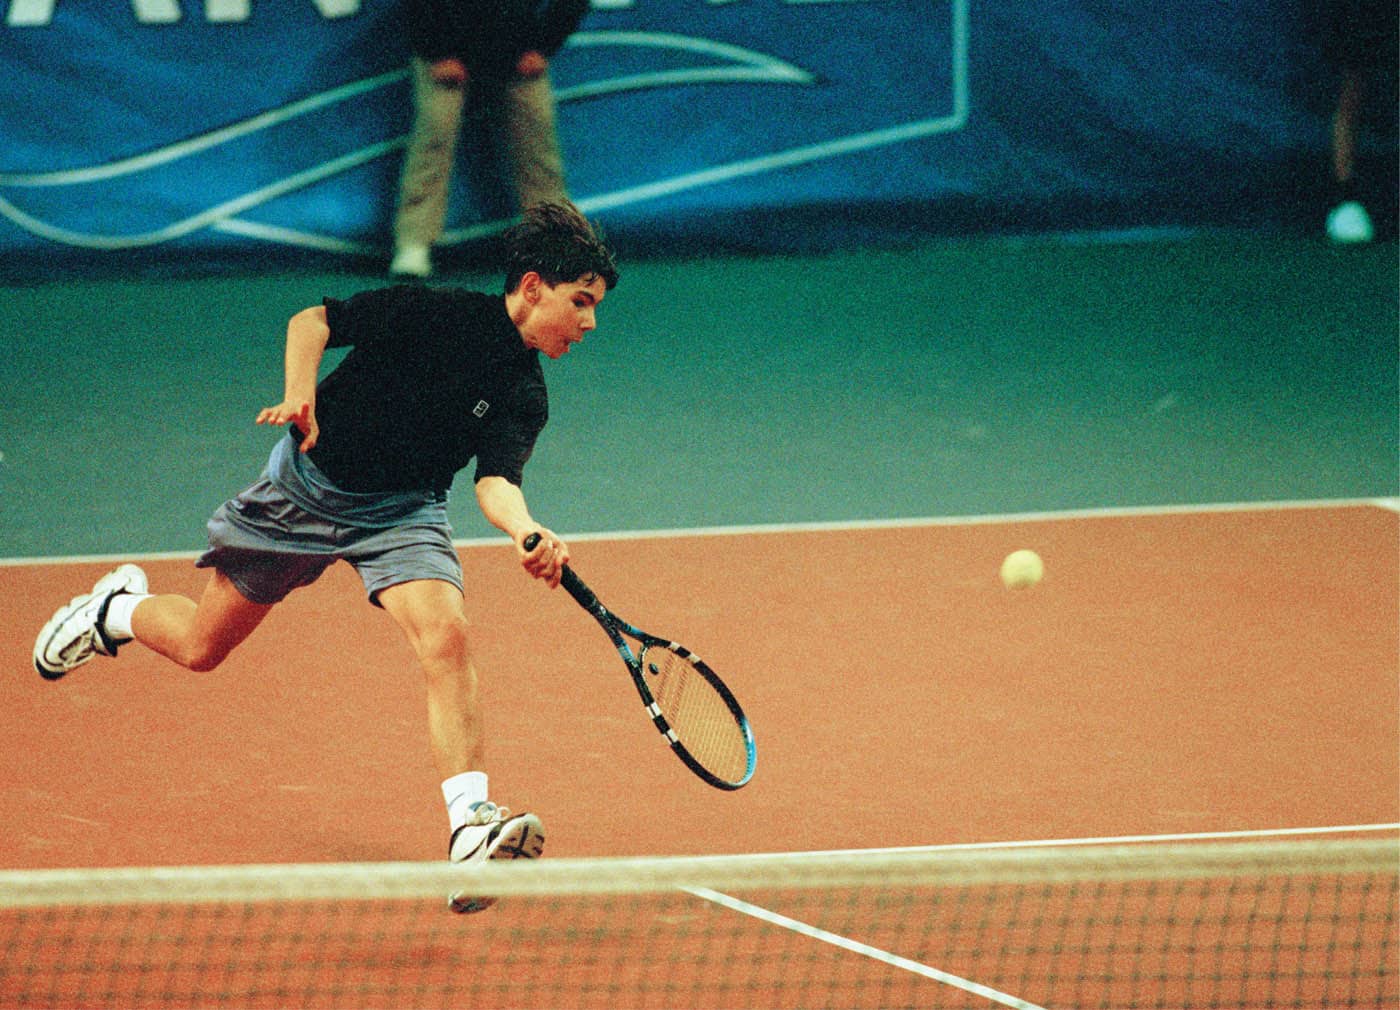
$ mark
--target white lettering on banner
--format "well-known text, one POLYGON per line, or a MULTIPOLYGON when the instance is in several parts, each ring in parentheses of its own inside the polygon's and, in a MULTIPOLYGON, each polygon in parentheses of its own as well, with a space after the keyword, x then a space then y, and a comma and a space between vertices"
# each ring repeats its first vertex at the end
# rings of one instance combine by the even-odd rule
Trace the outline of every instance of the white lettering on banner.
MULTIPOLYGON (((608 11, 630 10, 638 6, 639 0, 590 0, 590 5, 593 10, 608 11)), ((822 4, 869 3, 875 0, 781 0, 782 3, 790 5, 811 4, 822 4)), ((744 0, 703 0, 709 6, 723 6, 731 4, 744 2, 744 0)))
POLYGON ((141 23, 161 24, 178 22, 182 14, 177 0, 133 0, 133 6, 137 18, 141 23))
POLYGON ((250 15, 251 0, 205 0, 205 7, 206 19, 211 22, 239 22, 246 21, 250 15))
MULTIPOLYGON (((11 0, 4 23, 11 27, 44 27, 52 23, 58 0, 11 0)), ((182 20, 183 12, 180 0, 130 0, 135 20, 141 24, 157 25, 177 23, 182 20)), ((248 22, 252 17, 252 0, 203 0, 204 21, 212 24, 248 22)), ((354 16, 360 12, 361 0, 309 0, 324 19, 331 20, 354 16)), ((622 11, 636 8, 640 0, 590 0, 591 9, 602 11, 622 11)), ((874 0, 780 0, 787 5, 855 3, 868 3, 874 0)), ((708 5, 719 6, 743 2, 743 0, 703 0, 708 5)))
MULTIPOLYGON (((52 23, 58 0, 11 0, 5 20, 6 25, 13 27, 44 27, 52 23)), ((154 25, 178 23, 183 15, 180 0, 131 0, 133 14, 137 23, 154 25)), ((212 23, 239 23, 251 20, 251 0, 203 0, 205 21, 212 23)), ((324 19, 336 19, 359 14, 361 0, 310 0, 324 19)))

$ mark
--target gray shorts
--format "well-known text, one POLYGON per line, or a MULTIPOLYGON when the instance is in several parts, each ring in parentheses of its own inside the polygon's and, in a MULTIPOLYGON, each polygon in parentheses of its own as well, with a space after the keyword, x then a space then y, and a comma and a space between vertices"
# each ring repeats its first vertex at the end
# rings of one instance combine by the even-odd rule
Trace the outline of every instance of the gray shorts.
POLYGON ((355 567, 373 604, 378 605, 378 593, 396 584, 423 579, 446 581, 463 590, 461 565, 446 521, 439 523, 410 520, 399 526, 367 527, 338 524, 297 506, 265 475, 258 482, 218 508, 207 524, 210 547, 196 561, 197 567, 214 567, 226 575, 245 598, 257 604, 279 603, 293 589, 313 583, 334 561, 345 560, 355 567))

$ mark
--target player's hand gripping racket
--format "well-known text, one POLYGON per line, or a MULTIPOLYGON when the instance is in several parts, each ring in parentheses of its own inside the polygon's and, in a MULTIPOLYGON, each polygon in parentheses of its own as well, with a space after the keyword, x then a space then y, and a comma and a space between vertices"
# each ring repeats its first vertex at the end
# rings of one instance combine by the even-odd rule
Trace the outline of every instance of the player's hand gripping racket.
MULTIPOLYGON (((610 612, 569 566, 564 567, 560 582, 570 595, 601 624, 623 659, 652 721, 687 767, 711 786, 728 790, 739 789, 751 779, 756 765, 756 748, 750 724, 734 695, 710 667, 681 645, 641 631, 610 612), (628 644, 627 637, 641 646, 639 654, 628 644)), ((534 550, 540 535, 531 533, 522 544, 527 551, 534 550)))

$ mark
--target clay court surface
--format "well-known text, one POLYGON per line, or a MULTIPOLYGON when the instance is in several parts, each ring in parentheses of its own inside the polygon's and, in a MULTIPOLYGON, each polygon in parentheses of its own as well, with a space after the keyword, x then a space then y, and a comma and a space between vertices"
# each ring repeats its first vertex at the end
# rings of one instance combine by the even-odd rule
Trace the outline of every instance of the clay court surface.
MULTIPOLYGON (((815 529, 781 529, 581 540, 573 546, 575 567, 624 618, 689 645, 726 677, 751 715, 759 746, 758 774, 742 792, 722 794, 691 777, 650 727, 624 669, 596 625, 562 592, 551 593, 522 575, 505 543, 462 546, 486 699, 493 794, 546 820, 549 856, 746 853, 1347 826, 1399 822, 1396 512, 1384 502, 1088 514, 815 529), (1048 576, 1032 590, 1006 591, 996 577, 1000 558, 1021 545, 1041 552, 1048 576)), ((30 669, 32 638, 54 607, 111 566, 107 560, 0 566, 5 595, 0 720, 9 755, 0 792, 4 863, 11 868, 439 859, 446 825, 426 745, 421 684, 411 655, 387 616, 364 603, 355 573, 343 564, 292 597, 216 672, 189 675, 136 645, 50 685, 30 669)), ((206 576, 184 557, 144 560, 154 588, 197 594, 206 576)))

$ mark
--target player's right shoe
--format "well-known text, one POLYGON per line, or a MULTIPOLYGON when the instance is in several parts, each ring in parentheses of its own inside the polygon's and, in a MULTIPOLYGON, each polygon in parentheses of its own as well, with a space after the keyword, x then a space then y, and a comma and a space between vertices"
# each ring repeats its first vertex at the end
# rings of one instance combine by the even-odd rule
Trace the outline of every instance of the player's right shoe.
POLYGON ((108 608, 113 597, 123 593, 145 594, 148 590, 147 577, 143 570, 134 564, 123 564, 97 581, 90 592, 76 596, 69 603, 58 609, 36 639, 33 654, 35 670, 46 679, 56 680, 98 655, 115 656, 119 645, 129 639, 114 639, 107 631, 104 624, 108 608))
MULTIPOLYGON (((479 865, 491 860, 533 859, 541 856, 544 843, 542 824, 537 815, 526 813, 512 816, 507 808, 488 802, 473 804, 470 821, 453 831, 449 845, 449 859, 457 865, 479 865)), ((450 896, 449 905, 452 911, 465 914, 485 910, 496 903, 495 897, 473 897, 461 891, 450 896)))

